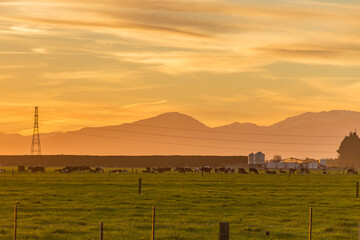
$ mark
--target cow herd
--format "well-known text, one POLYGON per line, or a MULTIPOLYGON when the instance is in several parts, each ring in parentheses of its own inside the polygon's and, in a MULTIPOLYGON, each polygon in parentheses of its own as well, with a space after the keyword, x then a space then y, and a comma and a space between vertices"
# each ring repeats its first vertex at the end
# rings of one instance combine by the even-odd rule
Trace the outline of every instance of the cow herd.
POLYGON ((347 174, 358 174, 358 171, 354 170, 356 169, 351 168, 347 170, 347 174))
POLYGON ((44 174, 45 170, 45 167, 39 166, 33 167, 35 166, 28 166, 27 168, 24 166, 18 166, 17 171, 20 172, 32 172, 30 173, 43 172, 44 174))
MULTIPOLYGON (((247 171, 245 168, 227 168, 223 167, 217 168, 212 168, 208 166, 199 168, 199 167, 192 168, 188 167, 175 167, 173 168, 169 167, 163 168, 154 168, 148 167, 141 172, 146 173, 163 173, 167 172, 186 173, 214 173, 218 174, 222 173, 227 174, 233 174, 237 172, 239 174, 259 174, 260 169, 250 167, 247 171)), ((306 175, 311 173, 307 168, 288 169, 288 171, 281 169, 277 170, 269 169, 262 169, 266 174, 273 175, 278 173, 281 174, 295 174, 306 175)), ((357 172, 353 169, 348 169, 348 174, 357 174, 357 172)), ((327 169, 323 169, 321 174, 327 174, 329 173, 327 169)))
MULTIPOLYGON (((251 167, 247 169, 243 168, 235 168, 225 167, 213 168, 209 166, 205 166, 201 167, 197 167, 193 168, 189 167, 162 167, 156 168, 148 167, 141 173, 165 173, 169 172, 182 173, 210 173, 221 174, 219 173, 228 174, 232 174, 236 173, 241 174, 259 174, 260 169, 255 168, 251 167)), ((63 173, 86 172, 91 173, 104 173, 103 167, 95 167, 94 169, 89 166, 66 166, 66 167, 54 170, 56 171, 54 172, 63 173)), ((282 169, 278 170, 262 168, 262 169, 266 174, 273 175, 278 173, 281 174, 310 174, 310 171, 306 168, 289 169, 288 171, 282 169)), ((18 166, 17 169, 18 172, 28 172, 35 173, 40 172, 45 173, 45 167, 41 166, 18 166)), ((109 174, 112 173, 128 173, 128 170, 124 169, 112 169, 114 170, 109 170, 109 174)), ((346 173, 349 175, 358 174, 358 171, 353 168, 349 168, 346 173)), ((321 169, 322 174, 329 174, 328 169, 321 169)), ((1 174, 7 171, 4 169, 0 169, 1 174)), ((343 169, 343 172, 347 169, 343 169)))
POLYGON ((103 173, 104 171, 102 167, 97 167, 94 169, 88 166, 67 166, 61 169, 56 169, 55 172, 64 173, 82 172, 95 173, 103 173))
MULTIPOLYGON (((256 168, 249 168, 247 172, 245 168, 227 168, 223 167, 217 168, 212 168, 208 166, 207 166, 199 168, 199 167, 192 168, 188 167, 175 167, 172 169, 171 167, 161 168, 154 168, 148 167, 144 170, 141 172, 146 173, 160 173, 171 172, 171 171, 179 173, 213 173, 211 172, 218 174, 222 173, 227 174, 233 174, 237 172, 239 174, 249 174, 253 173, 255 174, 259 174, 259 170, 256 168)), ((290 173, 295 174, 308 174, 310 173, 308 169, 289 169, 290 173)), ((273 170, 265 169, 265 173, 270 174, 277 174, 277 170, 273 170)), ((279 169, 279 173, 285 174, 288 173, 284 170, 279 169)))

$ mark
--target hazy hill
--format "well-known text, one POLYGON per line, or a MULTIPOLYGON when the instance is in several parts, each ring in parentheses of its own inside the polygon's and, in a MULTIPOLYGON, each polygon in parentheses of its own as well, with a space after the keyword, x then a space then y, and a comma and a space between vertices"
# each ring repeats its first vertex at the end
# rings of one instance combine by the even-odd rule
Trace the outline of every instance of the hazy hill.
MULTIPOLYGON (((355 129, 360 129, 360 112, 346 111, 331 111, 316 113, 306 113, 286 119, 270 126, 260 126, 250 123, 240 123, 236 122, 228 125, 212 128, 208 127, 192 117, 179 113, 165 113, 155 117, 119 125, 93 128, 85 128, 72 132, 43 134, 41 136, 42 149, 44 154, 76 154, 119 155, 123 154, 132 155, 237 155, 246 155, 250 152, 263 151, 269 158, 275 154, 280 154, 284 157, 335 157, 337 149, 344 135, 355 129)), ((23 136, 16 134, 0 134, 0 154, 29 154, 32 136, 23 136)))

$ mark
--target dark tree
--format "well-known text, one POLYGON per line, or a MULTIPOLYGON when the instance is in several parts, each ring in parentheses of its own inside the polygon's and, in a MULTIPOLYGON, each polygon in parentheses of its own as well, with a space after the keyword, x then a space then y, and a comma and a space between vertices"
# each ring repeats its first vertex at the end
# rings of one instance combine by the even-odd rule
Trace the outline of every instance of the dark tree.
POLYGON ((341 164, 342 166, 351 167, 356 167, 360 166, 360 139, 357 133, 355 132, 350 132, 349 135, 344 138, 338 150, 337 150, 341 164))
POLYGON ((273 161, 276 162, 280 162, 282 159, 281 155, 274 155, 273 157, 273 161))

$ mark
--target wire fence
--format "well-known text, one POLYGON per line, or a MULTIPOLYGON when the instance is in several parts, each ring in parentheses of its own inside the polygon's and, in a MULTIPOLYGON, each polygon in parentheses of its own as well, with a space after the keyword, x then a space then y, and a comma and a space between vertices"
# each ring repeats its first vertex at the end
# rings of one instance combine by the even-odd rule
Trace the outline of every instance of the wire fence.
MULTIPOLYGON (((157 201, 155 232, 155 239, 195 239, 206 240, 219 238, 219 223, 225 221, 229 223, 229 238, 234 239, 303 239, 309 237, 309 206, 313 206, 312 231, 312 239, 355 239, 358 234, 358 225, 360 213, 360 202, 356 197, 357 176, 345 176, 338 181, 336 176, 315 175, 290 177, 286 176, 273 176, 261 174, 257 176, 229 175, 217 175, 213 174, 204 176, 192 174, 187 175, 177 174, 134 174, 129 173, 109 175, 105 173, 96 175, 81 173, 66 175, 51 173, 30 174, 26 173, 16 174, 7 173, 4 180, 0 177, 1 188, 0 199, 19 199, 19 206, 17 216, 17 239, 100 239, 100 221, 103 221, 103 239, 151 239, 152 231, 152 211, 153 201, 157 201), (96 205, 80 202, 81 194, 86 194, 94 187, 104 195, 89 195, 95 198, 96 205), (110 203, 105 196, 109 191, 114 196, 119 196, 118 204, 110 203), (68 197, 68 193, 61 194, 62 188, 77 192, 80 196, 68 197), (291 198, 301 198, 304 204, 291 204, 291 198), (142 177, 143 193, 138 194, 139 177, 142 177), (184 201, 181 190, 189 187, 186 194, 188 201, 184 201), (239 198, 251 199, 237 206, 239 198), (44 201, 40 197, 48 194, 54 194, 44 201), (55 204, 48 199, 63 200, 55 204), (322 181, 319 187, 312 184, 322 181), (152 198, 153 194, 161 197, 152 198), (142 199, 140 205, 137 199, 142 199), (126 200, 123 195, 129 196, 126 200), (202 192, 197 189, 207 190, 202 192), (106 187, 106 191, 100 190, 106 187)), ((11 239, 14 233, 13 212, 7 203, 0 206, 1 217, 0 222, 0 239, 11 239)))
MULTIPOLYGON (((150 239, 154 228, 156 235, 155 239, 213 239, 218 237, 222 234, 219 230, 219 222, 209 220, 187 221, 168 220, 168 212, 175 210, 172 208, 158 208, 155 215, 151 213, 151 208, 141 207, 142 214, 137 213, 138 219, 134 217, 129 221, 124 221, 124 219, 109 219, 99 223, 87 220, 80 222, 73 220, 64 223, 64 219, 56 221, 56 216, 49 216, 45 219, 37 219, 31 214, 27 214, 27 212, 36 213, 40 214, 43 208, 29 209, 16 207, 13 222, 9 221, 0 225, 0 239, 7 239, 16 234, 15 239, 47 239, 55 237, 56 239, 150 239), (156 215, 156 221, 152 223, 151 219, 156 215)), ((231 239, 260 239, 264 238, 273 239, 301 239, 308 238, 310 233, 309 226, 311 224, 311 229, 312 239, 326 239, 338 236, 338 232, 341 231, 347 235, 350 239, 356 237, 359 230, 357 221, 345 221, 330 225, 312 218, 308 221, 303 221, 298 225, 299 220, 293 224, 289 224, 275 221, 271 222, 265 222, 261 224, 249 224, 251 219, 242 218, 237 221, 227 221, 230 227, 228 234, 231 239)), ((62 212, 65 208, 55 207, 51 208, 62 212)), ((315 208, 315 215, 316 215, 324 209, 315 208)), ((205 209, 193 209, 201 214, 205 209)), ((228 211, 238 210, 240 209, 225 209, 228 211)), ((304 211, 305 219, 309 216, 304 211)), ((338 208, 334 210, 344 210, 344 208, 338 208)), ((332 211, 335 209, 331 208, 326 211, 332 211)), ((186 217, 190 217, 188 213, 186 217)))

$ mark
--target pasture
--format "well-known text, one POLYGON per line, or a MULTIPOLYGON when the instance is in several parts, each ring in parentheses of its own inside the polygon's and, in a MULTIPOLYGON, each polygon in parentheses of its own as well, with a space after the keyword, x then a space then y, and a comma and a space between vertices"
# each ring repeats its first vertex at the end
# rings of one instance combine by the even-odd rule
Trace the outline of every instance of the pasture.
POLYGON ((7 168, 7 173, 0 173, 0 239, 12 239, 14 212, 14 205, 18 205, 18 239, 70 240, 87 239, 99 239, 99 222, 104 221, 104 239, 121 239, 134 240, 151 238, 152 205, 156 206, 156 240, 179 240, 192 239, 203 240, 218 239, 219 222, 230 222, 230 239, 308 239, 309 206, 313 206, 313 239, 357 239, 358 227, 360 220, 360 199, 355 197, 356 184, 360 179, 358 175, 348 175, 332 172, 328 175, 313 172, 309 175, 268 175, 262 172, 258 175, 242 174, 198 174, 192 173, 182 174, 174 173, 154 174, 140 173, 142 169, 138 169, 136 173, 109 174, 107 169, 102 173, 76 173, 66 174, 54 173, 52 169, 47 168, 45 173, 16 173, 12 177, 11 168, 7 168), (138 194, 138 178, 142 178, 142 195, 138 194))

